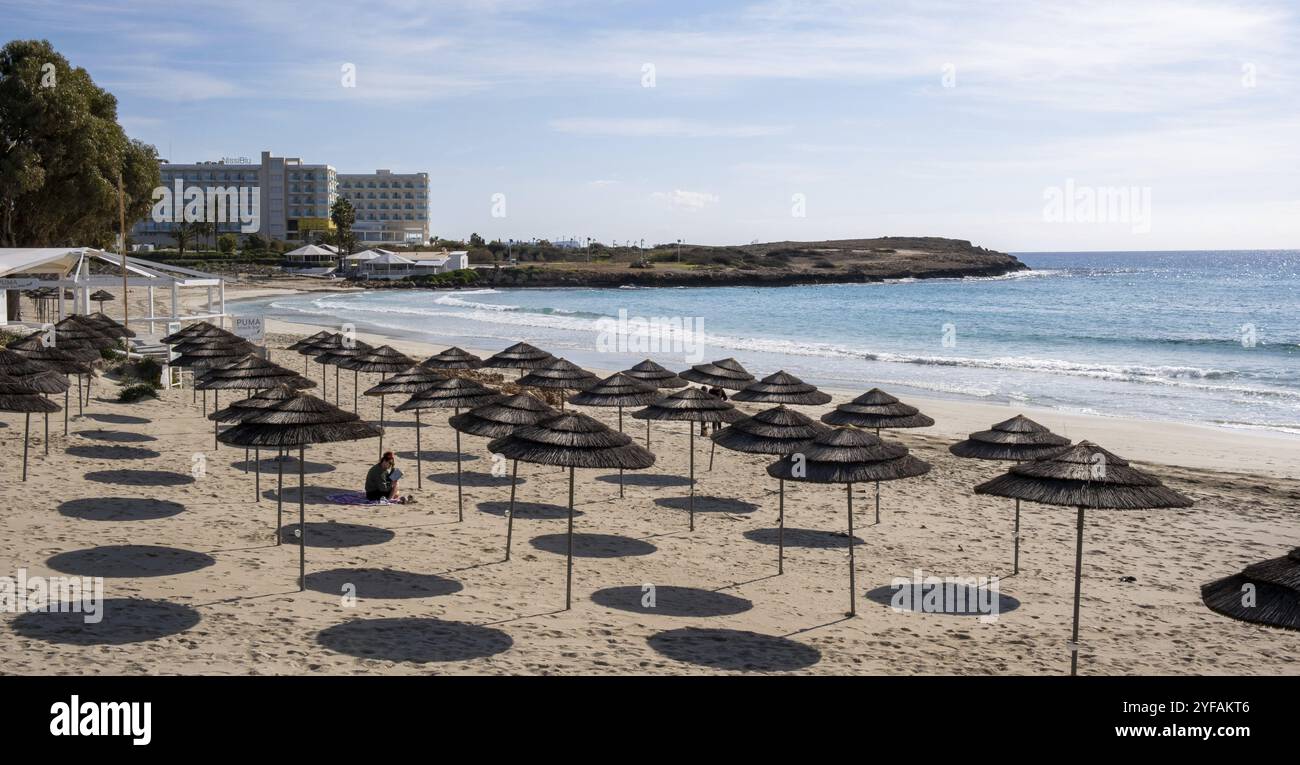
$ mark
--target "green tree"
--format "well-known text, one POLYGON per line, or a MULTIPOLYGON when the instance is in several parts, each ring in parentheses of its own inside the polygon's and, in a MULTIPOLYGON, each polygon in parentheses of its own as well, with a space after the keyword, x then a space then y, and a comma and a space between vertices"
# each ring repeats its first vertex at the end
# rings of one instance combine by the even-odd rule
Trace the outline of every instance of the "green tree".
POLYGON ((481 248, 485 246, 484 239, 476 233, 472 233, 469 242, 469 246, 472 248, 481 248))
POLYGON ((176 242, 178 249, 178 257, 183 258, 187 246, 194 242, 198 234, 198 227, 203 224, 187 222, 176 223, 170 234, 171 238, 176 242))
POLYGON ((355 223, 355 210, 347 198, 339 197, 331 207, 330 217, 336 228, 335 239, 339 251, 340 267, 342 269, 343 259, 350 255, 355 245, 355 237, 352 232, 352 228, 355 223))
POLYGON ((220 236, 218 242, 218 248, 222 254, 230 255, 234 253, 238 246, 238 238, 232 233, 227 233, 220 236))
POLYGON ((146 216, 152 206, 152 192, 161 182, 155 148, 128 138, 117 121, 115 96, 96 86, 85 69, 74 67, 45 40, 14 40, 0 49, 0 246, 54 246, 110 242, 118 231, 118 183, 123 187, 127 220, 133 222, 146 216))

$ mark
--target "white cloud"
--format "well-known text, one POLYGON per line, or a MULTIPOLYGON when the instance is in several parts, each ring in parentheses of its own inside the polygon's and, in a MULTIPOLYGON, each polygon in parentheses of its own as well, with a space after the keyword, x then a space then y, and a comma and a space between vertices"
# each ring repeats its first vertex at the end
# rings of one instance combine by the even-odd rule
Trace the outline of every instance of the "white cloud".
POLYGON ((629 137, 710 137, 743 138, 774 135, 786 132, 787 128, 779 126, 748 124, 723 124, 673 118, 564 118, 551 120, 550 125, 557 132, 582 135, 629 137))

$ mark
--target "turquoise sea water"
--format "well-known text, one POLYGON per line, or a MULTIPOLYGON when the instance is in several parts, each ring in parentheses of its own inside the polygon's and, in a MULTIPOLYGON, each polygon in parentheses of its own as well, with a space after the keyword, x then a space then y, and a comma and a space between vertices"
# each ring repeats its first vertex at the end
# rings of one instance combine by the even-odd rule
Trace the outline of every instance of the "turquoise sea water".
POLYGON ((339 294, 322 293, 240 302, 232 310, 333 327, 349 321, 360 329, 402 333, 437 343, 496 349, 522 338, 582 365, 622 369, 647 355, 672 368, 684 368, 692 358, 734 356, 759 376, 783 368, 813 383, 854 391, 877 385, 896 392, 1052 407, 1071 411, 1277 430, 1300 434, 1300 251, 1020 254, 1033 271, 996 279, 924 280, 874 284, 765 288, 464 290, 439 292, 411 290, 339 294), (622 309, 631 320, 665 318, 699 329, 703 348, 681 343, 686 336, 632 334, 621 343, 659 342, 659 352, 620 352, 607 331, 622 309))

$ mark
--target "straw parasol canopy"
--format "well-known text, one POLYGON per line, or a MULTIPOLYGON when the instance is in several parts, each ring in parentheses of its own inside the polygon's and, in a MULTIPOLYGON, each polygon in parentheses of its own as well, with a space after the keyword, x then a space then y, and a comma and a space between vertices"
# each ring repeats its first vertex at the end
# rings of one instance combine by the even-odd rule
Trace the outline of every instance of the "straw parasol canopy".
MULTIPOLYGON (((459 377, 451 377, 432 384, 397 407, 397 411, 416 411, 417 459, 417 486, 422 486, 422 457, 420 440, 422 425, 419 412, 430 409, 453 409, 456 415, 463 409, 472 409, 502 398, 500 393, 475 381, 459 377)), ((458 519, 463 522, 463 494, 460 431, 456 429, 458 519)))
POLYGON ((238 337, 233 333, 206 321, 200 321, 182 328, 176 332, 165 336, 159 342, 174 345, 191 338, 220 336, 229 337, 238 337))
MULTIPOLYGON (((536 424, 559 413, 553 408, 529 394, 517 394, 501 398, 450 418, 449 423, 457 432, 494 439, 510 435, 518 427, 536 424)), ((505 560, 510 561, 513 521, 513 514, 519 461, 513 459, 510 500, 507 512, 507 527, 505 560)))
MULTIPOLYGON (((327 345, 320 354, 316 356, 316 361, 322 365, 322 375, 324 375, 324 365, 333 365, 335 369, 335 404, 341 403, 340 394, 340 370, 348 368, 347 363, 373 351, 373 347, 362 341, 346 336, 339 342, 327 345)), ((354 386, 354 407, 353 412, 357 413, 357 391, 354 386)), ((354 373, 354 382, 360 377, 354 373)))
MULTIPOLYGON (((66 397, 70 389, 70 383, 66 375, 20 353, 6 348, 0 348, 0 373, 13 378, 24 385, 43 395, 63 393, 66 397)), ((45 454, 49 455, 49 412, 43 413, 44 434, 43 449, 45 454)))
MULTIPOLYGON (((662 397, 643 409, 632 413, 633 418, 647 420, 647 428, 650 420, 701 422, 719 422, 730 423, 744 418, 743 414, 735 409, 733 405, 697 388, 689 387, 662 397)), ((695 427, 688 428, 689 438, 690 491, 688 508, 689 514, 689 528, 694 531, 695 463, 695 452, 694 447, 695 427)))
MULTIPOLYGON (((992 460, 1007 460, 1024 461, 1053 456, 1069 448, 1069 439, 1053 433, 1046 427, 1022 415, 1017 415, 1012 418, 995 424, 988 430, 971 433, 967 439, 951 445, 948 451, 959 457, 992 460)), ((1013 533, 1013 574, 1019 574, 1020 526, 1020 499, 1015 500, 1015 511, 1013 533)))
POLYGON ((917 408, 904 403, 895 397, 878 388, 873 388, 849 402, 838 405, 835 409, 822 415, 821 421, 827 424, 837 426, 851 426, 868 429, 889 429, 929 427, 936 423, 933 419, 919 412, 917 408))
MULTIPOLYGON (((545 366, 534 369, 519 379, 516 383, 523 387, 530 387, 542 389, 573 390, 581 391, 592 387, 601 381, 597 376, 562 358, 556 358, 545 366)), ((563 399, 561 399, 561 409, 563 409, 563 399)))
MULTIPOLYGON (((656 387, 628 376, 622 373, 617 373, 602 380, 595 385, 577 393, 568 399, 569 403, 581 406, 618 407, 618 430, 623 433, 623 406, 642 406, 652 403, 660 397, 656 387)), ((620 497, 624 496, 623 474, 620 470, 620 497)))
POLYGON ((415 364, 414 360, 388 345, 382 345, 376 348, 367 346, 364 351, 342 357, 336 363, 336 367, 354 372, 354 413, 358 413, 357 396, 360 389, 359 374, 363 372, 384 374, 402 372, 415 364))
MULTIPOLYGON (((380 397, 380 426, 383 430, 385 416, 386 396, 398 394, 417 394, 449 379, 447 375, 420 365, 414 365, 390 378, 387 373, 381 372, 381 382, 364 391, 363 395, 380 397)), ((379 448, 380 454, 383 454, 383 436, 381 433, 379 448)), ((417 472, 417 483, 423 481, 417 472)), ((420 435, 417 427, 417 441, 420 435)))
POLYGON ((919 476, 930 472, 931 465, 910 455, 907 448, 900 444, 884 441, 874 434, 861 430, 839 427, 818 434, 811 443, 799 451, 783 457, 768 467, 767 472, 778 479, 823 483, 845 483, 846 487, 849 547, 850 616, 856 615, 856 591, 853 535, 852 484, 868 481, 890 481, 919 476))
POLYGON ((319 352, 317 347, 328 341, 334 335, 326 330, 321 330, 307 337, 302 338, 287 346, 286 350, 298 353, 304 357, 304 374, 308 374, 309 361, 310 357, 319 352))
POLYGON ((121 338, 131 338, 136 336, 135 332, 109 316, 102 312, 81 316, 73 316, 109 335, 121 338))
POLYGON ((316 383, 295 372, 263 358, 254 353, 250 353, 229 364, 208 369, 201 374, 195 383, 196 387, 215 390, 238 389, 253 391, 284 385, 293 388, 301 389, 314 387, 316 383))
POLYGON ((1009 472, 975 487, 975 493, 1006 497, 1052 505, 1077 507, 1074 618, 1070 647, 1072 676, 1077 673, 1079 612, 1085 509, 1135 510, 1190 507, 1193 503, 1188 497, 1166 487, 1154 476, 1131 466, 1126 460, 1088 441, 1083 441, 1053 456, 1013 465, 1009 472))
MULTIPOLYGON (((214 433, 220 423, 237 423, 257 413, 274 406, 280 402, 295 397, 300 389, 282 384, 260 390, 251 397, 233 402, 226 407, 213 412, 207 417, 214 421, 214 433)), ((277 463, 279 493, 277 495, 277 530, 281 525, 284 449, 279 449, 280 454, 277 463)), ((254 447, 255 499, 260 502, 261 495, 260 488, 260 448, 254 447)), ((281 543, 277 534, 277 545, 281 543)))
MULTIPOLYGON (((783 455, 791 454, 805 449, 817 435, 828 430, 826 426, 784 405, 779 405, 730 424, 711 436, 714 443, 735 451, 754 454, 783 455)), ((784 480, 779 480, 778 574, 783 574, 784 500, 784 480)))
POLYGON ((574 468, 591 468, 646 469, 655 463, 654 455, 638 445, 627 435, 613 430, 593 418, 579 413, 567 412, 555 415, 536 424, 519 427, 509 435, 489 442, 489 450, 514 460, 569 468, 569 484, 566 586, 566 610, 571 607, 573 557, 574 468))
POLYGON ((483 365, 483 360, 478 356, 471 354, 456 346, 452 346, 422 362, 425 367, 438 370, 462 370, 477 369, 483 365))
POLYGON ((782 370, 750 384, 732 396, 734 401, 795 405, 821 405, 831 402, 831 395, 820 391, 814 386, 804 382, 797 377, 782 370))
POLYGON ((0 373, 0 411, 24 413, 24 428, 22 480, 27 481, 30 422, 30 414, 35 413, 46 414, 59 411, 61 407, 44 397, 36 390, 21 380, 0 373))
POLYGON ((696 365, 678 375, 681 379, 706 385, 732 390, 741 390, 756 380, 748 371, 733 358, 726 358, 717 361, 696 365))
POLYGON ((107 332, 102 328, 93 323, 84 321, 81 317, 74 317, 70 316, 54 324, 56 344, 62 343, 66 341, 76 341, 83 342, 101 350, 117 347, 119 338, 107 332))
POLYGON ((482 362, 482 367, 525 370, 531 370, 546 366, 556 358, 551 354, 525 342, 519 342, 491 356, 482 362))
MULTIPOLYGON (((77 375, 80 387, 81 375, 90 373, 100 358, 99 353, 88 347, 77 350, 44 345, 44 333, 38 331, 10 343, 6 349, 44 368, 63 375, 77 375)), ((69 430, 69 389, 64 389, 65 401, 63 407, 66 437, 69 430)), ((78 402, 80 409, 82 401, 79 393, 78 402)))
POLYGON ((105 290, 100 289, 88 295, 90 300, 100 303, 100 311, 103 312, 103 303, 109 301, 116 300, 113 294, 105 290))
POLYGON ((624 371, 623 374, 650 384, 659 389, 672 389, 685 387, 688 383, 675 373, 651 360, 647 359, 624 371))
POLYGON ((1296 547, 1287 555, 1251 564, 1240 573, 1203 585, 1201 589, 1202 600, 1208 608, 1224 616, 1256 624, 1285 629, 1300 630, 1300 547, 1296 547))
POLYGON ((221 434, 222 442, 233 445, 258 448, 291 448, 296 446, 299 450, 299 501, 300 591, 305 589, 305 472, 304 468, 305 446, 311 444, 358 440, 377 437, 380 429, 360 420, 358 416, 303 392, 297 392, 293 396, 275 401, 272 405, 250 416, 221 434))

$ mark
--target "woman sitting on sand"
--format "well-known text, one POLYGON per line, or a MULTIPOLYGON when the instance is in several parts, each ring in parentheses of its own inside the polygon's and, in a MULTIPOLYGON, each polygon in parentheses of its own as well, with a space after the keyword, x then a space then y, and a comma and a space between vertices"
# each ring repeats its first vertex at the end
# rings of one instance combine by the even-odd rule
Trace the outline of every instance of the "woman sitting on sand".
POLYGON ((385 501, 402 504, 413 503, 413 496, 402 497, 399 495, 398 482, 402 475, 395 465, 395 455, 391 450, 384 453, 379 462, 370 468, 367 474, 365 485, 365 494, 368 501, 385 501))

